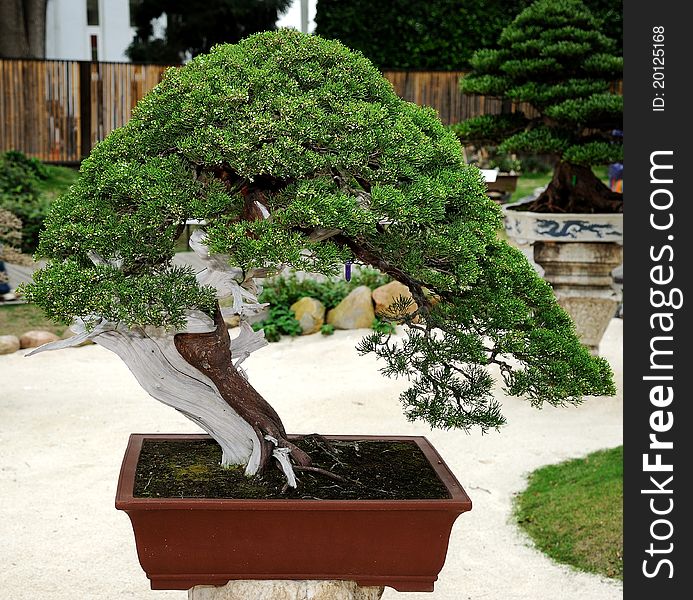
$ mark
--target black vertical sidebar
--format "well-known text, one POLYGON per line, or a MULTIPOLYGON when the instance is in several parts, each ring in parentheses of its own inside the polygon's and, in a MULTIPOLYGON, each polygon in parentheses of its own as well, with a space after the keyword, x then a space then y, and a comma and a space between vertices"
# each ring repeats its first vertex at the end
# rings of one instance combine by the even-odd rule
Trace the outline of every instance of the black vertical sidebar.
POLYGON ((685 108, 693 70, 690 65, 693 37, 688 16, 682 12, 687 3, 664 0, 648 3, 631 0, 624 4, 624 241, 624 440, 625 598, 663 598, 675 600, 691 597, 691 561, 693 542, 691 529, 693 452, 690 387, 693 379, 693 330, 690 323, 690 306, 693 302, 690 283, 693 266, 693 222, 687 219, 693 196, 686 179, 693 176, 691 153, 693 126, 685 108))

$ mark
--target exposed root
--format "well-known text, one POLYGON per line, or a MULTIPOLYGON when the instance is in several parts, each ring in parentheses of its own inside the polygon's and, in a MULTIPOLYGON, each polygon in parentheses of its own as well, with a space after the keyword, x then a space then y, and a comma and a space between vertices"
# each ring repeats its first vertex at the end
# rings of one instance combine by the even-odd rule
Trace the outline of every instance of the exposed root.
POLYGON ((324 476, 333 480, 343 482, 347 482, 351 480, 331 472, 325 469, 320 468, 311 466, 295 466, 294 469, 299 472, 306 471, 316 473, 324 476))
POLYGON ((532 202, 524 205, 523 209, 541 213, 616 213, 623 212, 623 195, 612 191, 595 176, 590 168, 561 161, 556 167, 551 182, 543 193, 532 202))

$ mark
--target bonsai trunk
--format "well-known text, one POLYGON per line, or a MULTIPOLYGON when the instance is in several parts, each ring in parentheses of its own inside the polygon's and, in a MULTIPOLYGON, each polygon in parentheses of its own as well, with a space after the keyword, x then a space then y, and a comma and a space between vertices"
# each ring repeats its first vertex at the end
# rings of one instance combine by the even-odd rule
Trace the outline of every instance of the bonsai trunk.
POLYGON ((280 417, 267 401, 252 386, 233 364, 228 330, 218 306, 215 317, 216 330, 206 333, 182 333, 174 336, 175 348, 185 361, 213 382, 224 401, 244 420, 251 426, 257 437, 261 452, 258 472, 268 468, 276 449, 286 448, 296 464, 301 467, 310 466, 311 460, 307 454, 289 441, 280 417))
POLYGON ((544 192, 534 201, 524 206, 526 210, 543 213, 612 213, 623 212, 623 199, 622 194, 612 191, 597 178, 589 167, 574 164, 564 161, 560 161, 555 168, 552 180, 544 192))

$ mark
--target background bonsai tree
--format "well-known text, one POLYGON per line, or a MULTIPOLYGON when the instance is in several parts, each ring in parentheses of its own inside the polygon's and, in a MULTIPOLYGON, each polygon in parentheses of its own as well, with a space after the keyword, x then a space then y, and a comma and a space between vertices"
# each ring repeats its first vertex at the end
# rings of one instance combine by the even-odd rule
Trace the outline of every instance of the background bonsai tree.
POLYGON ((551 290, 518 252, 496 238, 501 213, 488 198, 479 170, 464 165, 458 140, 440 122, 433 111, 402 101, 367 59, 336 42, 287 30, 254 35, 235 45, 219 46, 180 69, 170 69, 161 84, 139 103, 130 122, 97 146, 82 164, 79 181, 53 205, 38 253, 49 261, 24 292, 51 317, 76 322, 77 336, 44 349, 73 345, 88 337, 120 355, 150 395, 176 408, 211 434, 222 447, 224 464, 245 464, 247 473, 255 473, 278 461, 291 485, 295 485, 294 470, 309 468, 311 458, 289 441, 278 414, 248 382, 239 364, 265 340, 245 324, 231 341, 217 299, 231 295, 234 311, 243 317, 258 308, 256 279, 286 266, 333 275, 347 259, 374 266, 408 286, 418 307, 408 316, 404 300, 391 307, 392 317, 410 324, 408 338, 373 332, 359 347, 383 357, 385 375, 410 377, 413 386, 401 396, 407 415, 438 427, 495 428, 505 422, 492 395, 491 365, 499 367, 509 394, 526 396, 534 405, 578 403, 583 395, 614 393, 610 367, 579 344, 568 316, 557 306, 551 290), (188 219, 202 219, 207 225, 192 236, 191 246, 208 262, 200 273, 172 265, 174 245, 188 219))
POLYGON ((601 33, 599 23, 579 0, 538 0, 522 12, 501 33, 498 49, 477 50, 472 60, 473 71, 460 82, 465 93, 499 97, 507 101, 528 103, 534 110, 535 117, 519 113, 477 116, 458 125, 455 130, 465 144, 498 144, 501 152, 553 155, 557 161, 552 180, 547 188, 528 208, 540 212, 622 212, 622 195, 611 191, 592 173, 591 166, 623 161, 622 138, 613 132, 622 129, 623 97, 610 91, 611 83, 621 78, 623 61, 615 42, 601 33))

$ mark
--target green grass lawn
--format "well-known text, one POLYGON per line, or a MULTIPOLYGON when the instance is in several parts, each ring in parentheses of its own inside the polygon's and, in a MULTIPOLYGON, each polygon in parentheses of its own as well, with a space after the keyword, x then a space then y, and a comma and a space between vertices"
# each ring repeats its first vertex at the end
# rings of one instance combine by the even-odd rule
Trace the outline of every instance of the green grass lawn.
POLYGON ((78 176, 78 169, 74 168, 46 164, 45 167, 49 176, 45 179, 39 179, 36 186, 40 192, 42 196, 51 201, 68 189, 76 180, 78 176))
POLYGON ((18 337, 28 331, 37 329, 50 331, 61 336, 68 326, 62 324, 58 324, 48 319, 38 307, 28 304, 4 304, 0 303, 0 335, 14 335, 18 337))
POLYGON ((581 570, 600 574, 612 578, 623 579, 623 446, 597 452, 583 458, 541 468, 530 475, 527 489, 516 498, 515 515, 522 529, 526 531, 539 549, 558 562, 571 565, 581 570))

